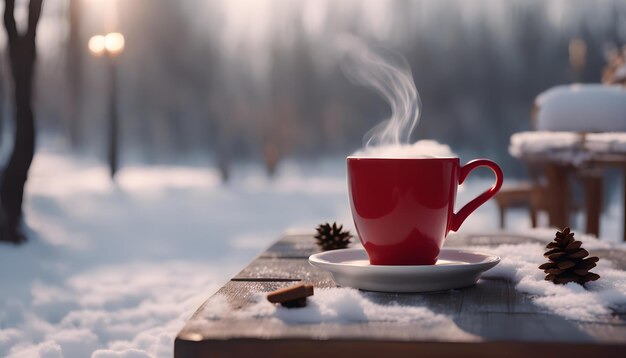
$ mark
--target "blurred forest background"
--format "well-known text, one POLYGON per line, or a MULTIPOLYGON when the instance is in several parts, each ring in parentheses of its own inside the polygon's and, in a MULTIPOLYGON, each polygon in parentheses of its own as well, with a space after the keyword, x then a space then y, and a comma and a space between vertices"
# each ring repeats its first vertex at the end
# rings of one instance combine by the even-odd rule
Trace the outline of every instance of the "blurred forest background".
MULTIPOLYGON (((414 139, 431 138, 450 145, 464 159, 483 156, 498 160, 509 175, 523 175, 523 166, 510 158, 507 149, 511 133, 530 129, 530 112, 534 96, 554 85, 575 82, 599 82, 607 53, 626 43, 626 1, 542 0, 341 1, 237 0, 45 0, 37 36, 38 55, 35 102, 39 144, 54 143, 85 155, 105 158, 108 93, 106 64, 90 55, 86 44, 92 35, 114 31, 123 33, 127 42, 123 53, 118 56, 117 95, 119 106, 121 164, 136 162, 155 164, 180 163, 217 166, 227 178, 234 163, 241 161, 263 161, 271 173, 284 158, 316 158, 326 156, 344 156, 359 148, 364 134, 389 114, 388 106, 372 91, 351 84, 342 74, 337 62, 335 43, 340 34, 349 33, 402 52, 409 60, 423 104, 422 118, 414 139), (570 62, 571 42, 583 45, 583 62, 570 62)), ((3 52, 0 94, 2 157, 6 158, 12 146, 12 113, 7 59, 3 52)), ((17 1, 17 22, 25 22, 26 1, 17 1)), ((2 32, 0 47, 6 53, 6 38, 2 32)))

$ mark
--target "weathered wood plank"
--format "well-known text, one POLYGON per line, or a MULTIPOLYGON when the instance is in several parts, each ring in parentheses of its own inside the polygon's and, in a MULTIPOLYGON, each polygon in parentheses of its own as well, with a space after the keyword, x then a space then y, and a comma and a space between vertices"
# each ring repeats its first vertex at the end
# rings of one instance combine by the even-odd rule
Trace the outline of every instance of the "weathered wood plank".
POLYGON ((306 259, 311 255, 320 252, 312 233, 310 234, 293 235, 285 236, 276 242, 260 255, 261 258, 299 258, 306 259))
POLYGON ((258 319, 251 321, 245 321, 234 319, 224 319, 217 321, 194 321, 179 334, 178 339, 185 341, 248 339, 283 340, 283 339, 346 340, 350 339, 380 341, 410 341, 467 342, 488 342, 492 341, 515 342, 580 343, 596 344, 601 342, 626 345, 626 325, 617 325, 580 323, 565 320, 561 318, 547 319, 544 315, 536 314, 475 313, 452 318, 446 325, 440 325, 434 330, 415 324, 384 322, 352 323, 295 324, 279 323, 265 319, 258 319))
POLYGON ((334 287, 335 285, 330 273, 310 265, 306 259, 287 259, 265 258, 258 258, 236 275, 232 280, 237 281, 305 281, 319 287, 334 287))
MULTIPOLYGON (((500 340, 513 341, 535 341, 592 342, 600 339, 612 342, 626 342, 626 321, 619 318, 599 317, 596 323, 570 321, 540 309, 522 295, 514 295, 513 300, 497 300, 501 293, 489 293, 491 287, 498 287, 500 292, 511 290, 509 283, 503 281, 481 280, 476 287, 437 293, 415 294, 402 294, 363 292, 366 297, 377 304, 399 304, 405 306, 426 307, 433 311, 450 317, 448 335, 431 337, 430 327, 426 332, 419 324, 403 324, 392 322, 360 322, 352 324, 288 324, 267 319, 255 319, 243 320, 235 318, 226 309, 218 313, 223 315, 215 319, 215 310, 200 308, 179 336, 183 338, 190 336, 203 339, 255 338, 259 333, 266 339, 314 337, 319 338, 327 335, 336 339, 370 339, 418 340, 431 339, 450 341, 500 340), (596 333, 591 335, 587 331, 596 333)), ((243 309, 256 302, 258 293, 269 292, 291 284, 282 282, 235 282, 225 285, 207 304, 225 299, 233 311, 243 309)))
POLYGON ((522 342, 486 342, 478 344, 470 343, 448 343, 444 344, 429 341, 409 342, 386 341, 344 340, 319 340, 299 339, 277 340, 251 339, 230 339, 198 342, 188 341, 177 341, 175 349, 175 356, 182 358, 237 357, 253 356, 258 357, 300 357, 304 358, 335 357, 431 357, 436 358, 459 357, 473 358, 496 357, 518 358, 565 357, 620 357, 623 353, 624 347, 620 345, 596 345, 574 344, 544 343, 529 344, 522 342))

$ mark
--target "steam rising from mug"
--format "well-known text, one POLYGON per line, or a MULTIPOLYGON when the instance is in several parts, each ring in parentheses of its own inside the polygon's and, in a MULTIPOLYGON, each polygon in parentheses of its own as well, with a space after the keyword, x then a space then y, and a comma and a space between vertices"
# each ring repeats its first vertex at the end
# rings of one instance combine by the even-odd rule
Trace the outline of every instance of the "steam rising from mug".
POLYGON ((405 58, 400 54, 389 49, 368 47, 365 43, 353 37, 343 37, 340 42, 340 47, 343 53, 342 69, 348 78, 353 82, 373 88, 388 102, 391 108, 391 117, 369 131, 364 139, 364 146, 395 145, 408 144, 410 135, 419 122, 421 103, 420 98, 414 83, 411 70, 405 58))
POLYGON ((369 46, 359 39, 352 36, 343 36, 337 43, 342 57, 340 62, 343 72, 352 82, 372 88, 384 98, 391 108, 391 117, 376 126, 365 135, 363 149, 355 153, 356 156, 396 157, 418 157, 453 156, 449 147, 433 141, 420 141, 410 146, 410 135, 419 122, 422 104, 414 82, 410 67, 406 59, 399 53, 389 49, 369 46))

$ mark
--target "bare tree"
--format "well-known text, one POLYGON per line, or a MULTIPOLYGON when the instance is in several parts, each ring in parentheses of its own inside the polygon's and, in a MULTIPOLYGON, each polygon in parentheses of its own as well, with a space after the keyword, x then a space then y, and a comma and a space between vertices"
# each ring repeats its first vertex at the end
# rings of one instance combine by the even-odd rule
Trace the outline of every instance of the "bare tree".
POLYGON ((25 33, 19 34, 14 16, 15 0, 5 0, 4 23, 8 40, 8 49, 15 96, 15 137, 13 150, 3 173, 0 185, 1 215, 1 223, 0 241, 6 241, 16 243, 24 242, 26 238, 20 229, 24 186, 27 179, 28 171, 34 155, 35 139, 34 116, 32 108, 32 102, 34 67, 36 52, 35 38, 37 25, 40 17, 43 0, 30 0, 27 27, 25 33))

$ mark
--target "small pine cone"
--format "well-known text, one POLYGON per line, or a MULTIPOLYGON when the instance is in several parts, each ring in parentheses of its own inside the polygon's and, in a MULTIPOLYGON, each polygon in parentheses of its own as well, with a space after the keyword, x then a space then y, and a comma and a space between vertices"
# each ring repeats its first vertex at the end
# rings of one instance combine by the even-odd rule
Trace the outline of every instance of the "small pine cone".
POLYGON ((324 251, 346 248, 349 244, 351 240, 352 236, 349 231, 343 231, 343 225, 337 226, 336 222, 331 225, 328 222, 324 224, 320 224, 316 229, 317 233, 315 236, 317 243, 321 248, 324 251))
POLYGON ((583 285, 587 282, 597 280, 601 276, 588 271, 595 266, 599 259, 598 257, 587 257, 590 253, 582 247, 582 242, 574 240, 574 233, 567 228, 556 233, 556 238, 545 247, 549 250, 544 253, 544 256, 550 260, 538 267, 546 273, 545 279, 557 284, 563 284, 573 282, 583 285))

